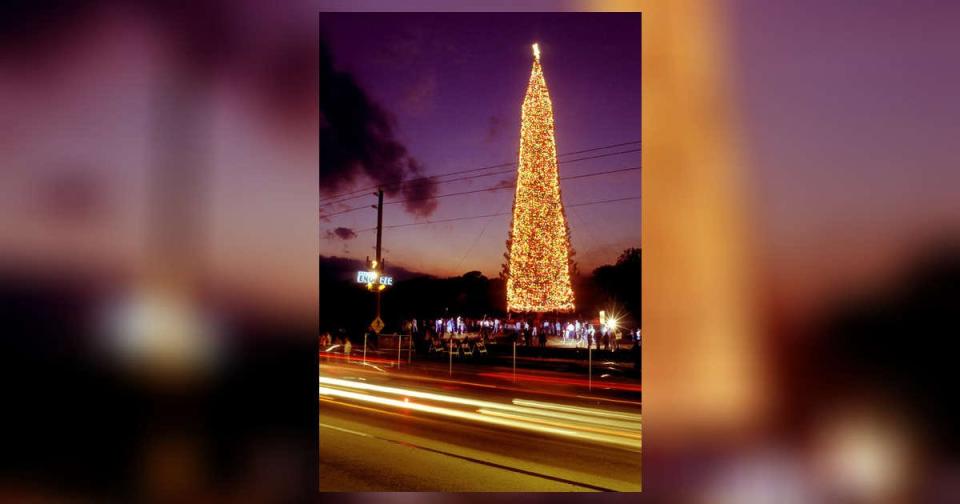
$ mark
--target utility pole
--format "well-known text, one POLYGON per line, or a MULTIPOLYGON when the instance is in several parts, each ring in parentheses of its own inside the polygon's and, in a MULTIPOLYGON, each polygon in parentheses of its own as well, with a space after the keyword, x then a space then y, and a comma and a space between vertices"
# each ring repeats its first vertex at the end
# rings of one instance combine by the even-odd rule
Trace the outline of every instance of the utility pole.
MULTIPOLYGON (((376 266, 374 269, 378 274, 383 272, 381 252, 382 228, 383 206, 383 191, 380 187, 377 194, 378 198, 377 211, 378 209, 377 222, 376 257, 376 266)), ((378 320, 381 316, 381 289, 379 285, 376 285, 376 317, 378 320)))

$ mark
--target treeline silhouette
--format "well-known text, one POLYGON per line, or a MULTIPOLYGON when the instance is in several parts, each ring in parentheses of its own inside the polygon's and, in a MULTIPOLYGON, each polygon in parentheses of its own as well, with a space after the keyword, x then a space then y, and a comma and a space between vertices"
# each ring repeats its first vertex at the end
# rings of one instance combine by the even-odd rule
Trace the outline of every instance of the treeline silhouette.
MULTIPOLYGON (((403 320, 412 318, 427 319, 445 316, 462 316, 472 318, 506 317, 505 280, 501 278, 489 278, 478 271, 471 271, 457 277, 440 278, 428 275, 419 275, 403 269, 397 271, 388 264, 387 269, 395 279, 394 285, 383 292, 381 316, 386 325, 384 332, 395 332, 403 320)), ((624 324, 630 327, 640 327, 641 249, 631 248, 624 251, 615 263, 598 267, 589 275, 576 274, 573 280, 577 307, 577 312, 562 317, 596 318, 600 309, 619 314, 624 324)), ((337 331, 342 330, 350 334, 362 333, 375 316, 375 295, 354 282, 356 271, 363 268, 364 262, 341 258, 320 256, 320 316, 321 330, 337 331)))

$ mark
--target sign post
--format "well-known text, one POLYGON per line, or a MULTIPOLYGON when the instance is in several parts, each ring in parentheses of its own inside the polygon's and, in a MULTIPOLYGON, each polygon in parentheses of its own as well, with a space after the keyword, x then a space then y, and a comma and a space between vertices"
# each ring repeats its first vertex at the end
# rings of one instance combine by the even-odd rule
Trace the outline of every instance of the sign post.
MULTIPOLYGON (((376 271, 357 271, 356 283, 367 284, 374 284, 386 286, 393 286, 393 277, 381 275, 376 271)), ((371 290, 373 290, 375 286, 371 285, 371 290)), ((379 290, 379 286, 375 289, 379 290)))
POLYGON ((397 364, 398 370, 400 366, 401 354, 402 333, 402 332, 401 333, 397 335, 398 347, 398 355, 397 364))
POLYGON ((452 336, 449 341, 450 346, 449 347, 449 376, 452 376, 452 365, 453 347, 453 343, 452 336))
POLYGON ((381 275, 384 269, 384 261, 381 254, 382 223, 383 205, 383 191, 381 187, 377 193, 373 193, 378 197, 378 203, 376 207, 378 211, 377 224, 376 258, 371 262, 368 255, 367 260, 367 270, 357 272, 356 281, 358 283, 366 284, 367 289, 375 293, 376 301, 376 314, 374 320, 369 327, 379 334, 384 325, 381 319, 381 293, 388 286, 393 285, 393 278, 388 276, 381 275))
MULTIPOLYGON (((382 263, 381 249, 382 227, 383 205, 383 189, 378 187, 377 222, 376 251, 376 257, 374 265, 374 273, 379 272, 383 270, 382 263)), ((376 317, 379 321, 381 314, 381 292, 384 284, 377 285, 376 296, 376 317)))
POLYGON ((588 390, 592 392, 592 346, 588 340, 588 390))
POLYGON ((363 360, 363 364, 366 365, 366 360, 367 342, 368 334, 366 331, 364 334, 364 339, 363 360))
POLYGON ((513 345, 513 381, 515 384, 516 380, 516 340, 514 340, 513 345))

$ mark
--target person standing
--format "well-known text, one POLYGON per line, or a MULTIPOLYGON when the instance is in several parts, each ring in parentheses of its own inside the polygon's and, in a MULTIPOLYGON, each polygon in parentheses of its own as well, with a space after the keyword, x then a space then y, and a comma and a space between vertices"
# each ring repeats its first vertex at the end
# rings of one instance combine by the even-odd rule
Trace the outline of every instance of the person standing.
POLYGON ((639 327, 636 331, 633 348, 632 348, 631 352, 634 358, 634 363, 635 369, 640 370, 641 368, 641 348, 640 331, 639 327))

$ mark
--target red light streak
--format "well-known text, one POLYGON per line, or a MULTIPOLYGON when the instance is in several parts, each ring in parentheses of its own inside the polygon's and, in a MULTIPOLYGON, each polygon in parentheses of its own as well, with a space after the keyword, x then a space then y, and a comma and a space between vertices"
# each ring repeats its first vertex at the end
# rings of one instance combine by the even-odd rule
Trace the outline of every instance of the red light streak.
MULTIPOLYGON (((426 382, 442 383, 515 392, 519 393, 549 396, 564 398, 583 399, 624 404, 634 406, 640 406, 640 402, 596 396, 586 395, 580 393, 573 393, 554 391, 526 389, 504 385, 496 385, 431 377, 395 371, 390 372, 403 379, 426 382)), ((461 390, 458 386, 440 385, 441 388, 448 390, 461 390)), ((350 370, 361 373, 372 373, 372 371, 361 368, 350 370)), ((586 387, 588 382, 584 381, 576 384, 586 387)), ((343 358, 341 354, 333 354, 335 358, 343 358)), ((503 375, 497 377, 503 380, 503 375)), ((392 364, 396 361, 387 361, 392 364)), ((367 361, 372 361, 369 356, 367 361)), ((512 381, 512 373, 509 377, 512 381)))
MULTIPOLYGON (((363 360, 362 357, 352 356, 348 359, 346 355, 338 353, 325 352, 321 351, 318 352, 319 356, 325 358, 352 362, 350 363, 362 364, 363 360)), ((396 360, 372 357, 367 357, 365 362, 370 363, 388 364, 392 365, 396 363, 396 360)))
MULTIPOLYGON (((516 374, 516 381, 538 382, 556 384, 573 385, 587 387, 589 381, 585 379, 563 378, 552 378, 526 374, 516 374)), ((608 388, 617 390, 641 392, 641 385, 636 385, 613 382, 595 382, 593 387, 600 388, 608 388)), ((515 376, 511 373, 480 373, 479 376, 508 380, 513 380, 515 376)))

